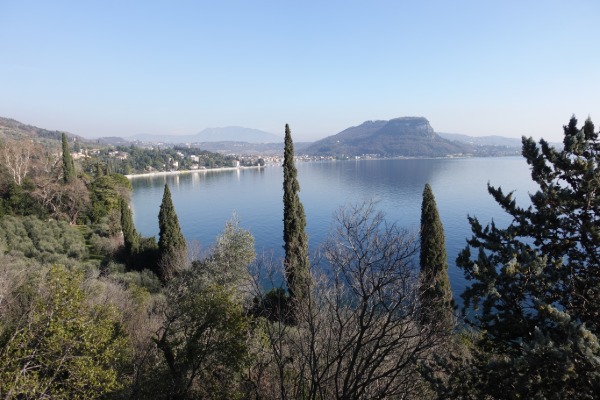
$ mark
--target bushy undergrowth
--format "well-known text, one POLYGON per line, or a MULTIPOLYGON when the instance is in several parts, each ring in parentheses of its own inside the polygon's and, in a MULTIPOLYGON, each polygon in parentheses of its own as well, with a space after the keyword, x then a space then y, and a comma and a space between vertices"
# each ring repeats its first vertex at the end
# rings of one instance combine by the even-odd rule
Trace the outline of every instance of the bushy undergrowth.
POLYGON ((34 216, 18 217, 6 215, 0 219, 0 238, 3 243, 3 252, 17 256, 21 255, 27 258, 34 259, 44 265, 59 264, 69 266, 77 264, 86 259, 88 254, 84 237, 78 230, 74 229, 65 222, 52 220, 43 221, 34 216))

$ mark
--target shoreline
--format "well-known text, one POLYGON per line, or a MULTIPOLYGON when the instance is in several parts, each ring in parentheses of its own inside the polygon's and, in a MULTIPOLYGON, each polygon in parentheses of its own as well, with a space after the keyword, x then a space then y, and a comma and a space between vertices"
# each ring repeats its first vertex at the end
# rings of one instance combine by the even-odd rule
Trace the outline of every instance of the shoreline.
MULTIPOLYGON (((247 169, 257 169, 264 168, 275 165, 281 166, 281 164, 269 163, 262 166, 257 165, 253 166, 223 167, 204 169, 189 170, 161 171, 123 175, 129 179, 133 179, 143 177, 154 177, 171 175, 175 175, 195 173, 219 172, 228 171, 237 171, 247 169)), ((433 157, 415 157, 401 156, 393 157, 371 158, 351 158, 339 160, 338 159, 316 160, 302 160, 302 156, 294 157, 300 159, 298 161, 302 163, 307 162, 334 162, 357 161, 371 160, 375 161, 395 159, 404 159, 408 160, 419 159, 427 159, 431 160, 440 159, 460 159, 483 158, 494 158, 513 157, 520 156, 517 154, 512 154, 492 156, 476 156, 469 154, 468 155, 433 157)))
POLYGON ((228 171, 232 171, 248 169, 258 169, 267 167, 265 166, 240 166, 238 167, 223 167, 204 169, 187 170, 165 171, 148 172, 146 173, 130 174, 124 175, 127 179, 132 179, 144 177, 155 177, 160 176, 175 175, 195 173, 219 172, 228 171))

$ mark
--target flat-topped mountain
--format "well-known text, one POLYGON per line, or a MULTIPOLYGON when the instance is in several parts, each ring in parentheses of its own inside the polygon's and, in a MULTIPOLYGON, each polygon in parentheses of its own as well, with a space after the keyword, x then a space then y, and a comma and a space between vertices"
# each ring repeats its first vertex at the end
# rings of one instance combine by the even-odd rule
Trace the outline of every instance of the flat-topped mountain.
POLYGON ((402 117, 386 121, 367 121, 358 126, 348 128, 337 134, 315 142, 304 150, 305 153, 313 155, 342 156, 358 156, 370 154, 385 157, 403 156, 414 157, 436 157, 466 153, 467 148, 461 144, 444 139, 436 134, 426 118, 420 117, 402 117))
MULTIPOLYGON (((403 117, 390 120, 367 121, 357 126, 348 128, 337 134, 313 143, 303 142, 295 142, 295 149, 298 154, 321 155, 340 157, 350 157, 366 155, 381 157, 406 156, 411 157, 434 157, 459 154, 465 154, 477 156, 499 156, 520 154, 521 146, 519 139, 496 136, 478 137, 456 134, 436 133, 424 117, 403 117)), ((75 134, 66 133, 69 138, 75 138, 81 143, 92 143, 117 146, 141 145, 139 142, 146 142, 180 144, 187 143, 204 150, 228 154, 276 155, 283 153, 283 142, 279 136, 255 129, 236 127, 210 128, 195 135, 180 136, 164 135, 137 135, 133 137, 104 137, 96 139, 87 139, 75 134)), ((5 138, 16 140, 27 138, 48 142, 60 142, 62 131, 53 131, 25 124, 13 119, 0 117, 0 141, 5 138)))

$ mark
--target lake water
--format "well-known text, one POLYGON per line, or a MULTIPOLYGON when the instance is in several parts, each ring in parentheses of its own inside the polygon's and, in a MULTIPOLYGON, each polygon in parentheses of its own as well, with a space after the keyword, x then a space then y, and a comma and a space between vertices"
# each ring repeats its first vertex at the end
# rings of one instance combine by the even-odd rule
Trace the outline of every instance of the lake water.
MULTIPOLYGON (((455 260, 459 251, 464 248, 471 231, 466 215, 477 216, 482 224, 488 224, 493 218, 498 226, 505 226, 511 221, 487 192, 487 183, 502 187, 505 192, 514 190, 518 205, 529 205, 528 194, 536 189, 525 161, 520 157, 500 158, 365 160, 297 163, 300 197, 305 209, 310 248, 314 250, 324 241, 332 226, 332 214, 345 204, 371 200, 377 201, 377 208, 384 212, 388 221, 395 222, 418 235, 422 194, 425 183, 431 184, 445 231, 451 284, 456 298, 463 291, 465 284, 462 272, 455 267, 455 260)), ((164 185, 168 182, 182 231, 188 241, 199 242, 202 248, 208 249, 235 211, 242 225, 254 235, 257 253, 274 253, 275 257, 283 256, 282 188, 283 172, 282 166, 268 166, 264 168, 199 172, 177 175, 164 175, 132 178, 133 191, 132 204, 135 226, 143 236, 158 236, 158 216, 164 185)))

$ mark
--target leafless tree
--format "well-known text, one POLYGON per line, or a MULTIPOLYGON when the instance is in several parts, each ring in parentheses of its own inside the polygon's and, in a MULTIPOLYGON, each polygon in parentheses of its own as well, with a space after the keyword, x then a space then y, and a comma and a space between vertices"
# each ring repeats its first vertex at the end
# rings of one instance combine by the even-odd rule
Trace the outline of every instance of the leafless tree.
POLYGON ((20 141, 6 140, 0 147, 0 163, 7 171, 15 184, 22 185, 25 178, 30 178, 34 187, 30 194, 54 217, 66 217, 72 224, 79 215, 89 204, 90 200, 88 191, 83 181, 78 180, 69 185, 65 185, 59 181, 60 175, 60 166, 58 154, 52 150, 30 140, 20 141))
POLYGON ((20 186, 27 175, 29 173, 32 161, 32 155, 35 146, 33 141, 29 140, 15 141, 16 140, 5 139, 1 146, 1 163, 7 170, 10 174, 14 183, 20 186))
POLYGON ((420 375, 419 366, 430 358, 443 343, 448 330, 435 323, 424 326, 419 323, 419 295, 418 272, 412 263, 418 247, 414 235, 386 222, 382 214, 374 209, 373 202, 342 208, 336 215, 336 229, 323 248, 324 261, 320 271, 313 270, 310 299, 296 306, 296 326, 287 326, 283 320, 265 323, 264 331, 269 338, 273 368, 280 385, 279 398, 323 399, 328 398, 358 399, 421 398, 428 389, 420 375))
POLYGON ((296 375, 293 361, 293 347, 291 346, 292 332, 296 327, 289 323, 293 315, 292 309, 288 305, 289 298, 282 286, 284 281, 283 275, 281 270, 274 261, 272 254, 263 254, 252 266, 250 271, 256 304, 254 311, 255 317, 253 340, 249 347, 252 354, 253 362, 247 372, 247 380, 249 384, 247 391, 250 397, 260 399, 290 399, 297 398, 298 388, 298 379, 289 379, 289 371, 296 375), (271 287, 269 291, 264 290, 271 287))

